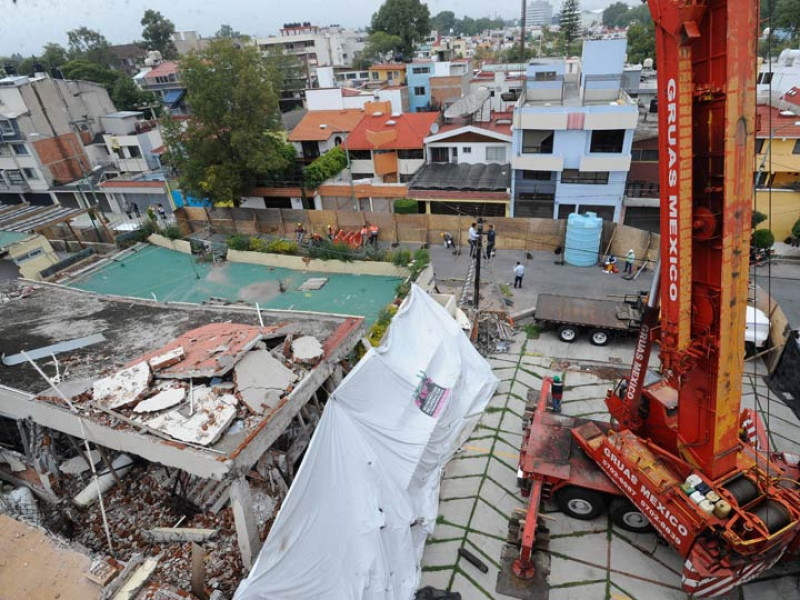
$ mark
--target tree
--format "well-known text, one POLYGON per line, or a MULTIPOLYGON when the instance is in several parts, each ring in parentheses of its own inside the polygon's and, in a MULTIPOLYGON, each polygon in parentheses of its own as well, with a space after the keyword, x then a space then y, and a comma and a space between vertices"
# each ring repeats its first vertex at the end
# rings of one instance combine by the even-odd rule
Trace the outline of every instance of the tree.
POLYGON ((85 59, 79 59, 66 62, 61 67, 62 72, 67 79, 81 80, 94 82, 100 84, 109 89, 116 83, 119 73, 107 67, 85 59))
POLYGON ((652 18, 648 4, 643 4, 629 9, 627 13, 625 26, 634 23, 638 23, 643 25, 652 22, 652 18))
POLYGON ((164 59, 172 59, 177 58, 178 54, 177 50, 171 36, 175 33, 175 27, 173 22, 163 16, 160 12, 148 8, 145 12, 143 17, 139 23, 143 26, 142 37, 148 50, 159 51, 164 59))
POLYGON ((205 50, 185 56, 181 62, 181 80, 187 91, 187 101, 193 113, 183 129, 180 122, 167 118, 164 122, 164 136, 167 147, 166 161, 179 173, 179 180, 184 193, 209 200, 216 205, 237 205, 241 197, 249 193, 258 180, 293 167, 287 146, 279 132, 281 124, 278 106, 279 74, 276 67, 263 57, 256 46, 237 47, 230 39, 219 39, 211 42, 205 50))
POLYGON ((230 25, 226 24, 222 24, 218 30, 215 35, 216 38, 228 38, 230 39, 243 37, 239 31, 235 31, 230 25))
POLYGON ((628 62, 631 64, 640 64, 644 59, 649 58, 655 59, 655 30, 652 21, 647 24, 633 24, 628 28, 627 35, 627 44, 628 62))
POLYGON ((455 28, 456 20, 455 13, 452 11, 442 11, 430 19, 430 27, 440 32, 446 33, 455 28))
POLYGON ((103 35, 84 26, 67 32, 69 49, 68 56, 70 60, 86 60, 101 65, 109 65, 112 57, 109 51, 109 44, 107 40, 103 35))
POLYGON ((800 0, 777 0, 774 10, 773 25, 774 29, 781 29, 787 32, 793 40, 795 39, 800 31, 800 0))
POLYGON ((57 43, 49 43, 44 46, 43 51, 40 57, 41 62, 44 63, 47 68, 53 68, 58 67, 67 62, 67 50, 57 43))
POLYGON ((380 31, 391 35, 400 37, 403 41, 402 52, 404 60, 410 61, 413 56, 413 51, 415 43, 425 38, 430 33, 430 22, 428 6, 418 0, 386 0, 379 9, 377 13, 373 14, 371 24, 371 33, 380 31))
POLYGON ((569 58, 572 41, 578 39, 581 33, 581 20, 580 9, 578 0, 564 0, 560 16, 560 29, 561 35, 566 45, 567 55, 569 58))
POLYGON ((142 110, 145 105, 158 105, 156 97, 153 93, 143 91, 134 83, 132 79, 123 73, 118 71, 113 71, 118 74, 117 81, 110 87, 109 92, 110 97, 115 106, 119 110, 142 110))
POLYGON ((391 57, 398 53, 402 53, 404 49, 404 43, 402 38, 396 35, 391 35, 380 30, 370 34, 365 47, 362 53, 364 58, 373 61, 379 61, 384 59, 388 55, 391 57))
POLYGON ((602 14, 602 24, 609 28, 620 27, 625 27, 628 23, 627 14, 630 9, 626 3, 618 1, 605 8, 602 14))

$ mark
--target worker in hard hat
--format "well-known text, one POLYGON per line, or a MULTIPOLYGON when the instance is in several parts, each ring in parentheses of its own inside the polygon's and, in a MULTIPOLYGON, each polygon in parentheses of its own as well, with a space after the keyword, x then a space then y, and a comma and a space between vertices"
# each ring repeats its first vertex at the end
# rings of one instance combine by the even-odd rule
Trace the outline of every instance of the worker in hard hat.
POLYGON ((551 386, 551 403, 553 412, 561 412, 561 404, 564 386, 560 376, 555 374, 551 386))
POLYGON ((624 271, 625 274, 631 274, 632 276, 635 257, 635 253, 633 249, 630 249, 627 254, 626 257, 624 271))

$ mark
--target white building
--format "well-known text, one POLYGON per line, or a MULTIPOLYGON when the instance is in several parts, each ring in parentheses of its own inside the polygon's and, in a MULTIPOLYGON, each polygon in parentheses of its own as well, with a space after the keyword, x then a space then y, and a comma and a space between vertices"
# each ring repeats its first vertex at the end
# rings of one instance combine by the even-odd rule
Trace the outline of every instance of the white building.
POLYGON ((769 103, 778 108, 781 97, 794 87, 800 85, 800 49, 784 49, 771 64, 766 61, 762 61, 757 78, 757 89, 758 103, 769 103), (772 94, 770 103, 770 90, 772 94))
POLYGON ((526 10, 526 27, 546 25, 550 25, 552 21, 554 10, 553 5, 546 0, 535 0, 528 3, 526 10))
POLYGON ((153 151, 159 148, 163 143, 161 134, 156 121, 142 121, 143 113, 135 111, 119 111, 101 116, 101 122, 104 130, 103 139, 115 168, 122 173, 142 173, 158 169, 160 165, 153 151))

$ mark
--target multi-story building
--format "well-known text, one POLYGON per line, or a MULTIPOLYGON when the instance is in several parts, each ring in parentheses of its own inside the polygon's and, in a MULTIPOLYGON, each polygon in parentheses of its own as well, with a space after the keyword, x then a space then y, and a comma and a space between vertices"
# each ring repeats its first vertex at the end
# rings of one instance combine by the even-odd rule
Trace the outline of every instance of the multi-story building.
POLYGON ((376 86, 380 87, 387 86, 403 86, 406 82, 406 65, 402 63, 377 63, 369 67, 370 79, 370 86, 376 86))
POLYGON ((77 206, 81 200, 71 190, 60 194, 62 185, 87 180, 90 175, 109 165, 109 157, 102 139, 101 117, 116 110, 103 86, 89 82, 54 79, 40 73, 36 77, 14 76, 0 79, 0 201, 6 199, 14 202, 25 201, 37 204, 51 204, 57 199, 67 205, 77 206))
POLYGON ((182 56, 190 52, 198 52, 203 50, 208 47, 210 40, 202 38, 196 31, 177 31, 172 33, 172 40, 179 55, 182 56))
POLYGON ((164 61, 154 67, 139 73, 133 79, 142 90, 151 92, 157 95, 171 114, 188 114, 188 109, 184 100, 186 89, 181 82, 178 64, 173 61, 164 61))
POLYGON ((509 162, 512 145, 512 132, 511 128, 513 113, 489 113, 484 121, 473 118, 454 120, 439 126, 435 132, 425 137, 424 141, 427 162, 431 164, 451 163, 456 164, 488 164, 495 163, 504 164, 509 162))
POLYGON ((440 116, 438 112, 418 113, 388 113, 379 110, 366 113, 349 135, 345 145, 350 157, 353 179, 374 179, 376 183, 401 183, 409 181, 413 175, 424 163, 424 140, 435 128, 440 116))
POLYGON ((571 212, 593 211, 604 218, 617 221, 621 218, 623 196, 631 158, 631 146, 638 115, 637 106, 621 88, 626 46, 625 40, 597 40, 584 42, 581 62, 569 73, 564 59, 534 59, 527 65, 525 86, 514 110, 512 157, 512 216, 563 218, 571 212))
POLYGON ((130 76, 133 76, 139 72, 144 65, 148 54, 146 50, 138 44, 123 44, 119 45, 108 46, 108 51, 114 58, 112 65, 115 69, 122 70, 130 76))
POLYGON ((535 0, 531 2, 528 2, 526 10, 526 27, 547 25, 551 24, 553 16, 553 5, 546 0, 535 0))
POLYGON ((156 120, 143 120, 143 113, 136 111, 118 111, 100 117, 103 132, 103 139, 112 162, 116 170, 122 173, 142 173, 159 169, 160 165, 157 156, 152 152, 163 145, 162 136, 156 120))
MULTIPOLYGON (((364 109, 344 109, 340 110, 309 110, 289 135, 288 139, 294 146, 298 157, 305 162, 310 162, 335 147, 340 146, 366 113, 364 109)), ((390 103, 367 103, 367 110, 375 111, 380 110, 388 112, 390 108, 390 103)))
POLYGON ((520 96, 525 77, 525 70, 524 65, 508 65, 509 69, 483 69, 472 75, 469 84, 469 93, 474 93, 483 88, 488 89, 490 93, 489 103, 492 111, 501 112, 512 110, 520 96), (512 68, 516 66, 516 71, 512 68))
POLYGON ((800 84, 800 49, 784 49, 772 63, 765 61, 761 63, 757 79, 757 88, 758 102, 768 104, 772 101, 772 104, 777 106, 777 100, 792 88, 800 84))

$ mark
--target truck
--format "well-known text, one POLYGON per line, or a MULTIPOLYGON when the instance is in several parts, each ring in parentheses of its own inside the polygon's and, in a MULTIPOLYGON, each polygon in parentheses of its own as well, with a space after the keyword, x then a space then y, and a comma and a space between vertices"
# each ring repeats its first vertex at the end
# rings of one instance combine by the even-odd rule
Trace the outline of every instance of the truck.
POLYGON ((633 530, 652 527, 682 558, 682 590, 693 598, 719 597, 761 574, 779 561, 800 557, 800 456, 772 448, 758 413, 741 407, 744 366, 741 337, 746 329, 755 142, 755 71, 760 11, 756 0, 647 0, 655 26, 658 90, 660 208, 660 257, 641 320, 630 370, 604 397, 611 419, 602 423, 547 411, 551 380, 543 380, 538 401, 526 420, 516 478, 529 505, 515 532, 520 550, 511 567, 521 581, 535 578, 534 548, 547 542, 539 505, 550 496, 572 517, 590 519, 608 509, 613 520, 633 530), (660 366, 655 372, 648 368, 651 350, 658 344, 660 366))
MULTIPOLYGON (((636 294, 627 294, 619 301, 602 299, 582 298, 550 294, 539 294, 534 315, 535 322, 544 328, 556 330, 560 340, 572 344, 583 331, 587 332, 591 344, 598 346, 605 346, 615 337, 638 335, 646 305, 647 292, 643 291, 636 294)), ((770 320, 764 312, 748 304, 746 311, 744 338, 746 355, 752 355, 765 349, 769 338, 770 320)))

